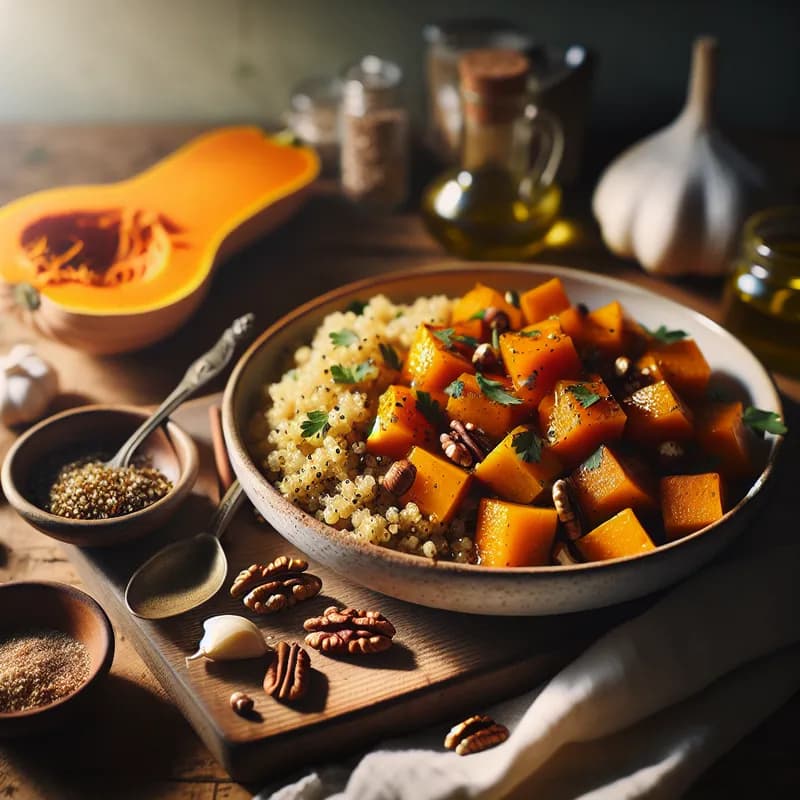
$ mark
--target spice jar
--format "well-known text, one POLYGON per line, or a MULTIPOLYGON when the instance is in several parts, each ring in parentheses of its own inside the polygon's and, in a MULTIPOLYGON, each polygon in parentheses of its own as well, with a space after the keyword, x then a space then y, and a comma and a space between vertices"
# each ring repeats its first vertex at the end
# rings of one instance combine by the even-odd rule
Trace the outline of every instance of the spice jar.
POLYGON ((339 108, 341 100, 341 82, 338 78, 320 77, 312 77, 300 83, 292 90, 289 110, 285 116, 285 121, 290 130, 305 143, 315 148, 320 156, 323 168, 328 172, 334 171, 338 165, 339 149, 339 108))
POLYGON ((463 257, 512 260, 526 258, 539 250, 560 209, 561 191, 554 181, 563 151, 563 136, 557 120, 531 103, 527 88, 530 62, 522 53, 500 49, 484 49, 467 52, 459 61, 464 121, 461 145, 460 165, 443 173, 425 191, 422 203, 423 218, 430 232, 449 250, 463 257))
POLYGON ((351 198, 373 209, 387 211, 395 209, 405 201, 408 193, 409 147, 409 130, 408 113, 399 100, 402 73, 398 65, 370 54, 344 71, 341 117, 341 182, 344 193, 351 198))
POLYGON ((771 368, 795 377, 800 377, 800 205, 766 209, 750 217, 743 227, 739 250, 727 279, 724 297, 724 325, 747 345, 771 368))

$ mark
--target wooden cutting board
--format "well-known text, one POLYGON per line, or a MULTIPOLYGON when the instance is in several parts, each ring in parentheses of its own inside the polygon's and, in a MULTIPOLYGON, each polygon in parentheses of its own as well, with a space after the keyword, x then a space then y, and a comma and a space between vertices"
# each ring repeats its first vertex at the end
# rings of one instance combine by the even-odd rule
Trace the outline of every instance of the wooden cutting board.
MULTIPOLYGON (((219 497, 208 418, 208 405, 219 400, 217 396, 187 403, 173 417, 195 438, 201 455, 201 472, 193 494, 167 527, 141 541, 109 549, 64 546, 82 579, 114 620, 118 630, 131 639, 140 654, 198 734, 235 780, 246 782, 276 777, 294 768, 358 750, 386 738, 433 723, 441 724, 442 738, 452 724, 503 697, 532 687, 551 675, 597 635, 635 609, 634 604, 598 612, 539 618, 504 618, 467 615, 439 611, 399 601, 360 587, 356 575, 343 577, 312 561, 308 570, 324 580, 321 595, 280 613, 257 617, 228 595, 230 580, 216 596, 196 610, 166 621, 145 621, 131 615, 124 604, 124 589, 131 574, 148 557, 166 543, 201 531, 219 497), (205 618, 222 613, 239 613, 254 619, 270 645, 282 640, 303 642, 303 621, 334 604, 381 611, 398 629, 390 651, 367 657, 332 658, 310 649, 312 678, 308 695, 300 705, 289 707, 266 695, 261 686, 269 657, 236 662, 184 661, 196 650, 205 618), (229 695, 239 689, 255 698, 257 715, 252 720, 239 717, 229 707, 229 695)), ((229 559, 229 578, 254 562, 268 562, 280 554, 302 555, 271 528, 257 519, 252 508, 246 503, 222 539, 229 559)))

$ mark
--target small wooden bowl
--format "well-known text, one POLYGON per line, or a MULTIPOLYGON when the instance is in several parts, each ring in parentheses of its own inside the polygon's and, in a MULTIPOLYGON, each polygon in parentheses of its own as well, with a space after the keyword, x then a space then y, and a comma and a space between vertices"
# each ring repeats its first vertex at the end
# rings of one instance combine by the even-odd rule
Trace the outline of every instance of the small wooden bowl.
POLYGON ((141 537, 162 526, 177 509, 190 491, 197 477, 199 465, 197 449, 191 437, 171 421, 148 437, 137 452, 149 459, 152 465, 172 481, 173 488, 166 496, 137 512, 102 520, 77 520, 56 515, 44 510, 42 494, 48 480, 47 473, 52 473, 51 481, 58 467, 88 454, 102 452, 110 456, 147 417, 147 412, 131 407, 95 405, 65 411, 38 423, 19 438, 8 452, 0 476, 3 491, 13 508, 31 525, 52 538, 82 546, 106 547, 141 537))
POLYGON ((93 598, 75 587, 55 582, 35 582, 19 581, 0 585, 0 638, 37 629, 49 629, 63 632, 86 646, 90 660, 88 677, 71 693, 49 704, 23 711, 11 712, 0 712, 0 736, 7 737, 36 733, 60 724, 82 707, 93 689, 108 672, 113 660, 115 648, 113 629, 105 612, 93 598))

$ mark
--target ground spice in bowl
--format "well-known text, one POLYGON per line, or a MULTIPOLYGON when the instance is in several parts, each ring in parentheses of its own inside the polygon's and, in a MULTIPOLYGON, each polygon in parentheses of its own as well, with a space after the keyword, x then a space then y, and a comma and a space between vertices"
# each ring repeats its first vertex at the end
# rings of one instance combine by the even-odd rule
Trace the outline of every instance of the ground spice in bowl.
POLYGON ((81 642, 61 631, 47 628, 38 628, 9 634, 0 634, 0 713, 19 712, 51 704, 77 690, 89 678, 90 666, 90 656, 87 647, 81 642))
POLYGON ((104 519, 126 515, 145 508, 165 496, 172 489, 173 483, 157 469, 143 465, 132 465, 125 467, 110 467, 98 459, 84 459, 66 464, 59 471, 49 491, 47 510, 56 515, 80 520, 104 519))

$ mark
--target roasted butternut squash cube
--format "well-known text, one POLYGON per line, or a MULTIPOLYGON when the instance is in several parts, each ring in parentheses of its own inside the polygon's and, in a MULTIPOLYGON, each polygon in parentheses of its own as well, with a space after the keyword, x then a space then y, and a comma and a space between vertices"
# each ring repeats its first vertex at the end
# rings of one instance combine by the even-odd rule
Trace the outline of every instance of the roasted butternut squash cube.
POLYGON ((475 287, 460 298, 454 303, 451 319, 453 323, 470 320, 482 314, 487 308, 492 307, 505 312, 509 317, 511 330, 519 329, 523 323, 523 315, 521 310, 507 301, 502 293, 478 282, 475 287))
POLYGON ((578 350, 597 354, 608 357, 619 355, 625 351, 628 338, 628 333, 626 328, 624 310, 619 302, 614 301, 606 305, 589 312, 573 306, 560 313, 558 319, 563 331, 571 336, 578 350))
POLYGON ((684 339, 669 343, 653 342, 636 363, 636 368, 645 374, 654 382, 666 380, 680 396, 690 400, 702 397, 706 393, 711 373, 710 367, 695 341, 691 339, 684 339))
POLYGON ((741 402, 717 402, 707 402, 700 409, 696 417, 696 436, 702 451, 713 457, 717 463, 716 468, 727 478, 741 478, 753 475, 756 470, 753 451, 755 442, 753 435, 742 421, 743 407, 741 402))
POLYGON ((679 475, 662 477, 660 487, 662 516, 667 539, 672 541, 694 532, 714 522, 723 516, 723 487, 719 473, 706 473, 695 475, 679 475))
POLYGON ((576 468, 570 476, 579 506, 589 523, 594 527, 625 508, 631 508, 636 512, 650 512, 658 509, 657 488, 656 482, 643 464, 624 457, 612 448, 602 445, 590 457, 576 468))
POLYGON ((590 381, 558 381, 555 387, 554 402, 547 431, 548 447, 561 461, 568 468, 574 467, 584 460, 602 444, 615 441, 621 437, 626 423, 626 415, 603 381, 598 379, 590 381))
POLYGON ((520 299, 520 306, 523 312, 526 324, 536 323, 569 308, 570 302, 560 279, 555 277, 521 294, 520 299))
POLYGON ((460 506, 469 488, 472 476, 468 473, 445 458, 434 455, 421 447, 415 446, 410 451, 408 459, 416 468, 416 476, 411 488, 400 498, 403 503, 415 502, 423 515, 431 515, 441 522, 448 523, 460 506))
POLYGON ((367 451, 375 455, 387 456, 396 459, 404 458, 413 445, 434 449, 438 446, 438 436, 434 426, 421 410, 418 401, 417 391, 406 386, 392 385, 378 398, 378 407, 375 421, 366 441, 367 451))
POLYGON ((574 544, 585 559, 589 561, 598 561, 637 555, 656 549, 654 543, 640 523, 632 509, 626 508, 579 539, 574 544))
POLYGON ((570 337, 552 330, 548 332, 534 330, 527 333, 507 333, 500 336, 499 344, 503 362, 518 395, 534 409, 543 397, 552 391, 558 379, 578 378, 582 368, 580 360, 570 337))
POLYGON ((452 345, 448 347, 447 341, 453 339, 446 333, 451 329, 438 329, 428 325, 420 325, 415 333, 413 341, 401 373, 403 380, 418 389, 426 391, 441 391, 460 375, 465 372, 474 372, 471 362, 452 345))
POLYGON ((549 564, 557 523, 557 515, 554 509, 515 504, 499 500, 484 498, 479 505, 475 539, 475 544, 479 563, 484 566, 499 567, 539 566, 549 564))
POLYGON ((667 381, 659 381, 655 383, 641 388, 622 401, 622 406, 628 418, 626 436, 636 442, 648 445, 655 445, 667 441, 685 441, 692 438, 694 433, 693 417, 691 412, 667 381))
MULTIPOLYGON (((450 418, 473 423, 495 441, 501 438, 513 427, 529 415, 530 409, 522 403, 501 403, 492 399, 481 389, 476 376, 468 373, 462 373, 451 386, 451 393, 446 406, 446 412, 450 418)), ((509 379, 504 376, 486 375, 486 379, 499 383, 505 392, 513 397, 513 388, 509 379)))
POLYGON ((561 470, 560 462, 552 453, 539 447, 541 441, 532 426, 519 426, 511 431, 477 466, 474 471, 474 476, 501 498, 518 503, 531 503, 538 499, 548 487, 561 470))

